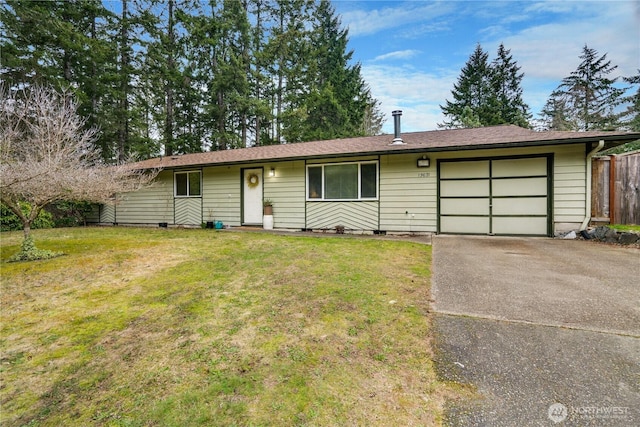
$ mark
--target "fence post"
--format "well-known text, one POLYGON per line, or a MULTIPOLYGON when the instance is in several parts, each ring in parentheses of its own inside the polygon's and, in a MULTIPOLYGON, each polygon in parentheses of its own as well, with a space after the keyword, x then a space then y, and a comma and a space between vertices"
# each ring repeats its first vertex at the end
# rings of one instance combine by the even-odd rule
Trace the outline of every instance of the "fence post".
POLYGON ((609 224, 616 224, 615 217, 616 208, 615 210, 616 200, 616 154, 609 156, 610 160, 609 169, 609 224))

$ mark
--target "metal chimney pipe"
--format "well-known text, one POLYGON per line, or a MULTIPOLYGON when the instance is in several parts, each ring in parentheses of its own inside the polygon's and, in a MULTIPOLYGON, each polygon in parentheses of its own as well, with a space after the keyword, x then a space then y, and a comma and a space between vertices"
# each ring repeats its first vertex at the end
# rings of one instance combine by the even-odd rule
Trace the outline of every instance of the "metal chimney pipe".
POLYGON ((397 145, 402 144, 404 143, 402 138, 401 137, 401 119, 402 111, 400 110, 396 110, 392 112, 392 115, 394 119, 394 138, 392 142, 392 145, 397 145))

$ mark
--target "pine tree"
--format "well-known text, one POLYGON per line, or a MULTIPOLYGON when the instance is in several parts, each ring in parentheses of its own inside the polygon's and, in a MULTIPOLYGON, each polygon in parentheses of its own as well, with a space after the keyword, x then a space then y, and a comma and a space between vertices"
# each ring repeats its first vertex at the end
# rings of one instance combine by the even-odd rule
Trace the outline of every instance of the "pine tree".
POLYGON ((367 113, 371 114, 370 119, 378 120, 377 104, 372 99, 370 92, 362 77, 360 64, 351 64, 353 51, 348 49, 348 29, 342 27, 340 19, 329 1, 322 0, 316 4, 311 15, 312 22, 304 52, 305 72, 304 85, 294 105, 289 105, 288 115, 290 119, 285 130, 286 140, 290 142, 329 139, 362 135, 371 130, 366 128, 364 123, 367 113))
POLYGON ((607 53, 599 57, 597 51, 585 45, 579 58, 582 60, 575 71, 563 80, 552 96, 557 99, 561 99, 566 107, 566 112, 569 118, 569 122, 574 124, 571 130, 583 131, 615 129, 619 127, 619 117, 615 109, 624 93, 623 89, 616 88, 614 85, 618 79, 607 77, 618 67, 613 65, 606 59, 607 53))
POLYGON ((79 1, 10 1, 0 3, 0 20, 3 30, 0 34, 0 72, 3 80, 13 88, 28 87, 38 84, 51 86, 60 90, 72 90, 79 101, 78 112, 87 119, 87 127, 99 127, 102 131, 97 142, 105 159, 112 159, 112 143, 115 139, 109 133, 110 119, 113 103, 108 100, 112 91, 113 67, 116 50, 109 34, 108 24, 114 16, 105 8, 100 0, 79 1))
POLYGON ((152 125, 158 132, 165 155, 189 153, 201 151, 203 134, 195 125, 199 122, 200 98, 194 85, 193 72, 194 67, 189 53, 191 36, 184 25, 195 5, 188 1, 154 1, 149 2, 155 13, 143 12, 138 19, 145 30, 146 37, 140 43, 145 48, 138 68, 143 70, 138 81, 142 82, 139 89, 144 91, 146 97, 137 99, 138 108, 143 108, 151 114, 152 125), (145 107, 151 100, 151 108, 145 107))
POLYGON ((623 80, 631 85, 631 90, 635 85, 637 88, 635 93, 624 97, 620 100, 622 104, 627 104, 627 107, 621 115, 621 119, 623 120, 623 127, 627 128, 628 130, 637 132, 640 131, 640 70, 636 70, 639 72, 635 75, 630 77, 624 77, 623 80))
POLYGON ((554 91, 544 106, 541 114, 542 118, 541 123, 541 130, 568 131, 577 129, 577 125, 573 120, 565 98, 562 94, 554 91))
POLYGON ((38 83, 73 91, 79 101, 78 111, 86 120, 87 126, 99 128, 98 140, 104 159, 110 162, 124 161, 133 155, 144 159, 164 152, 168 155, 211 149, 220 149, 379 133, 383 119, 378 103, 361 76, 360 64, 351 64, 353 52, 348 50, 348 35, 328 0, 123 0, 108 2, 100 0, 80 0, 22 1, 8 0, 0 3, 0 71, 2 79, 12 87, 24 87, 38 83))
POLYGON ((452 91, 453 101, 446 100, 445 106, 441 106, 442 113, 449 119, 438 126, 445 128, 459 128, 489 126, 505 124, 512 124, 523 127, 530 127, 529 120, 531 116, 528 107, 523 101, 521 83, 524 75, 508 50, 501 44, 498 49, 497 56, 490 64, 488 60, 488 55, 478 43, 476 48, 463 68, 460 76, 452 91))
POLYGON ((250 44, 248 65, 248 78, 250 90, 250 106, 251 112, 248 122, 249 132, 253 137, 252 145, 268 145, 274 142, 269 132, 269 125, 273 120, 270 97, 270 93, 273 93, 272 81, 267 73, 269 56, 266 50, 267 28, 267 13, 266 0, 249 0, 246 7, 247 13, 252 16, 254 24, 250 30, 249 40, 250 44))
MULTIPOLYGON (((459 77, 452 91, 453 101, 446 100, 445 105, 440 107, 445 116, 450 119, 438 125, 439 127, 446 128, 457 128, 466 127, 461 118, 468 117, 472 113, 477 120, 481 125, 485 125, 485 119, 487 116, 487 111, 491 111, 491 107, 494 107, 490 66, 488 59, 488 54, 482 48, 480 44, 477 44, 475 49, 463 68, 459 77), (465 113, 465 107, 469 108, 465 113)), ((466 126, 470 123, 467 119, 466 126)), ((473 122, 477 122, 474 118, 473 122)))
POLYGON ((496 103, 495 108, 496 113, 494 123, 486 123, 487 125, 512 124, 526 128, 530 127, 529 120, 531 116, 527 105, 522 98, 523 91, 521 85, 525 73, 520 73, 520 68, 513 59, 509 50, 505 48, 501 43, 497 52, 497 56, 493 61, 491 67, 491 77, 494 97, 490 98, 496 103))

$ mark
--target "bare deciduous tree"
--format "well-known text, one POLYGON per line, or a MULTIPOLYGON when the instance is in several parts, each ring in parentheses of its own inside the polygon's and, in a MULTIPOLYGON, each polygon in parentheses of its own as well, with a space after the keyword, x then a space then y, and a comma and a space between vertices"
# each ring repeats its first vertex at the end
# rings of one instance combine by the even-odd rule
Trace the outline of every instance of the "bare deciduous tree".
POLYGON ((84 121, 77 113, 77 105, 69 92, 59 93, 49 87, 36 87, 15 91, 0 85, 0 200, 19 217, 23 224, 25 241, 30 238, 31 225, 45 205, 59 201, 86 201, 100 203, 112 202, 116 193, 134 191, 149 184, 158 173, 133 170, 125 164, 109 165, 102 162, 99 149, 94 145, 97 135, 97 129, 87 129, 84 121), (25 213, 19 206, 20 201, 29 203, 30 209, 25 213))

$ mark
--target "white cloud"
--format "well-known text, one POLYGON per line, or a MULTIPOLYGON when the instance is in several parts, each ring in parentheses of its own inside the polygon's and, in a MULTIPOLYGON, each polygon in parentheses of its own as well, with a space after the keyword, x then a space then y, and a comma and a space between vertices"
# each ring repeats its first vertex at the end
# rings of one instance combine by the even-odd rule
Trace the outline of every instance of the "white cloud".
POLYGON ((525 76, 522 84, 525 100, 536 118, 551 92, 560 84, 561 80, 575 70, 581 61, 579 57, 585 44, 590 48, 596 49, 599 55, 606 54, 612 65, 618 66, 611 77, 634 75, 640 66, 640 19, 638 15, 639 3, 626 1, 604 2, 552 2, 533 3, 526 11, 531 14, 553 12, 562 14, 562 19, 547 23, 531 25, 500 39, 482 46, 494 56, 498 43, 503 42, 506 48, 510 50, 525 76))
POLYGON ((619 65, 619 72, 623 75, 632 75, 638 67, 640 60, 640 24, 637 19, 628 18, 638 12, 634 2, 586 2, 590 7, 588 12, 582 13, 584 5, 579 2, 572 2, 568 5, 575 6, 570 19, 565 19, 561 22, 531 26, 503 40, 505 45, 513 54, 527 76, 552 79, 559 81, 576 68, 580 61, 579 57, 585 44, 597 50, 600 55, 607 53, 607 58, 615 65, 619 65))
MULTIPOLYGON (((458 70, 454 73, 432 74, 408 67, 364 64, 362 68, 363 77, 371 87, 373 96, 380 101, 382 113, 389 117, 391 112, 396 109, 403 110, 403 132, 419 131, 437 128, 437 123, 442 122, 443 118, 439 105, 450 96, 450 92, 457 77, 458 70)), ((387 120, 383 129, 387 133, 391 133, 393 129, 393 124, 391 120, 387 120)))
POLYGON ((374 57, 374 61, 382 61, 392 59, 408 59, 420 53, 421 52, 417 50, 410 49, 404 50, 391 52, 386 54, 380 55, 375 58, 374 57))
POLYGON ((399 28, 401 29, 409 24, 426 21, 430 19, 450 13, 454 6, 449 3, 399 2, 397 6, 378 9, 366 10, 362 9, 347 11, 341 14, 342 24, 349 28, 349 33, 350 37, 365 36, 375 34, 381 31, 399 28))

